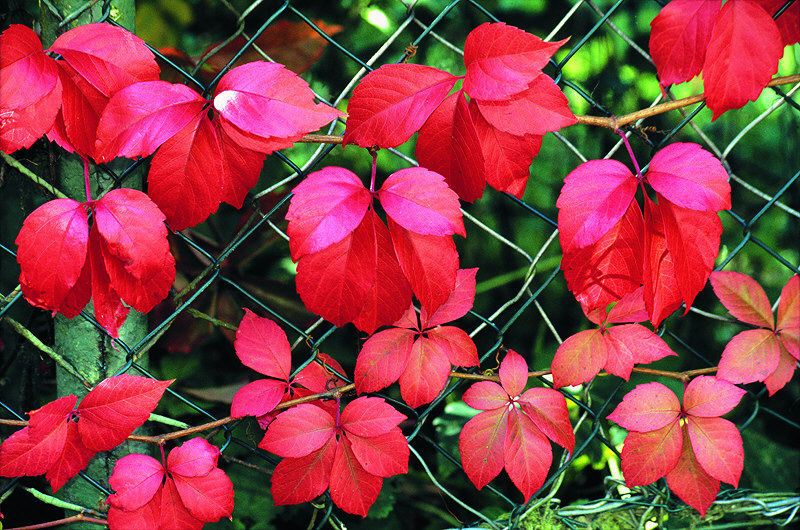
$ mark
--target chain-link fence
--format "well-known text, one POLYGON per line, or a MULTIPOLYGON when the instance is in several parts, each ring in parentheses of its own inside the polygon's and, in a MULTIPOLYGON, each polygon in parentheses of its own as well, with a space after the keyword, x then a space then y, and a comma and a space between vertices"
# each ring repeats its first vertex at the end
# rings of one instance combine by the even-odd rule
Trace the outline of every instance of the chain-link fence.
MULTIPOLYGON (((210 89, 209 61, 229 43, 246 41, 240 51, 270 57, 258 37, 285 19, 309 40, 325 39, 325 53, 297 59, 320 100, 343 109, 356 83, 371 69, 415 55, 409 61, 463 74, 462 47, 468 31, 486 21, 503 21, 549 40, 571 38, 545 70, 562 87, 576 115, 621 116, 664 102, 648 50, 649 24, 665 1, 383 1, 377 2, 169 2, 138 2, 138 30, 153 47, 179 46, 198 58, 178 66, 175 54, 168 54, 162 67, 173 79, 190 76, 195 87, 210 89)), ((458 453, 458 432, 472 413, 458 400, 466 385, 455 379, 435 401, 414 411, 403 404, 395 387, 380 393, 411 419, 402 426, 412 449, 409 475, 389 479, 365 523, 339 511, 326 496, 308 506, 275 509, 268 496, 268 480, 277 461, 256 447, 262 432, 252 420, 227 422, 201 433, 222 450, 223 465, 237 491, 234 519, 210 526, 244 528, 343 527, 432 528, 484 525, 501 528, 515 525, 626 528, 698 525, 700 517, 673 496, 663 480, 628 491, 617 464, 624 433, 605 419, 628 389, 653 377, 635 373, 628 382, 602 375, 580 388, 565 389, 577 442, 573 454, 558 454, 544 487, 526 504, 507 478, 500 477, 478 492, 466 479, 458 453)), ((172 297, 151 313, 149 334, 135 343, 113 341, 128 356, 124 372, 176 380, 158 412, 196 426, 229 416, 230 396, 252 374, 235 359, 230 339, 245 307, 279 322, 293 346, 293 366, 303 367, 321 350, 339 360, 350 375, 364 337, 350 327, 336 328, 306 312, 296 293, 284 218, 291 190, 308 173, 326 166, 342 166, 366 177, 372 160, 364 149, 307 142, 268 157, 258 183, 241 210, 224 207, 202 226, 171 235, 179 276, 172 297), (148 353, 149 367, 138 360, 148 353)), ((579 124, 546 136, 523 200, 487 189, 484 198, 463 207, 468 236, 457 241, 462 267, 480 267, 474 309, 458 323, 473 337, 481 357, 481 370, 496 369, 505 347, 523 354, 532 370, 547 370, 561 340, 589 326, 561 275, 555 203, 565 175, 584 160, 615 157, 628 164, 620 138, 607 128, 579 124)), ((721 213, 724 229, 717 268, 745 272, 760 281, 773 301, 800 263, 797 246, 800 109, 794 84, 766 88, 759 100, 712 123, 702 103, 633 121, 624 126, 640 162, 671 141, 695 141, 718 157, 730 174, 733 210, 721 213)), ((795 381, 769 399, 763 385, 746 385, 747 396, 730 417, 743 433, 746 467, 739 489, 723 489, 707 516, 721 527, 798 524, 800 453, 797 449, 799 388, 795 381)), ((9 201, 0 243, 3 417, 18 420, 52 394, 52 325, 47 315, 26 305, 18 286, 14 239, 22 221, 12 221, 9 201)), ((686 316, 673 315, 657 330, 678 355, 653 366, 675 372, 715 366, 727 341, 739 330, 707 287, 686 316)), ((68 156, 51 147, 45 157, 7 156, 0 172, 5 197, 16 195, 27 172, 48 184, 54 157, 68 156)), ((378 177, 414 164, 412 143, 378 153, 378 177)), ((800 55, 797 45, 788 48, 778 75, 797 74, 800 55)), ((2 499, 26 484, 45 492, 44 482, 3 478, 2 499)), ((103 169, 123 188, 139 164, 103 169)), ((697 79, 665 94, 673 99, 703 92, 697 79)), ((78 476, 108 495, 107 476, 78 476)), ((341 119, 322 133, 341 135, 345 125, 341 119)), ((38 202, 51 198, 50 186, 38 188, 38 202)), ((172 432, 177 428, 155 424, 154 431, 172 432)), ((77 318, 94 321, 86 311, 77 318)), ((538 384, 552 386, 546 376, 538 384)), ((3 513, 14 508, 4 501, 3 513)))

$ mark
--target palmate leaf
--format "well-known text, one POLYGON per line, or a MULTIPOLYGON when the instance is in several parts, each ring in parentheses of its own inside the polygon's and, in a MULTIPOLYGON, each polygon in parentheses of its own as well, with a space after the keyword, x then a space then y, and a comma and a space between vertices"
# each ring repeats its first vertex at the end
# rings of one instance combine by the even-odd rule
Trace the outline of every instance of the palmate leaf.
POLYGON ((714 292, 732 316, 744 322, 766 328, 774 329, 774 316, 768 298, 762 287, 750 277, 741 273, 730 271, 716 271, 710 275, 710 281, 714 292))

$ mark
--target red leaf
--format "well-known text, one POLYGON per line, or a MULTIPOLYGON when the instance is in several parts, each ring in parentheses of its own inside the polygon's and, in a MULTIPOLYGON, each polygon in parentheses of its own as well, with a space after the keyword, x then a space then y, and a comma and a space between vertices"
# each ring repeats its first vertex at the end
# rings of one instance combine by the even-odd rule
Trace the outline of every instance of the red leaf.
POLYGON ((150 414, 156 407, 165 390, 173 381, 159 381, 144 377, 124 374, 103 380, 83 398, 77 410, 80 417, 79 423, 81 438, 87 447, 95 451, 110 450, 123 442, 131 433, 148 419, 150 414))
POLYGON ((405 371, 414 341, 415 332, 405 329, 392 328, 374 334, 365 342, 357 358, 354 375, 357 392, 360 394, 366 392, 374 392, 386 387, 400 378, 401 374, 405 371))
POLYGON ((680 83, 690 80, 701 72, 714 23, 721 6, 720 1, 692 0, 675 0, 664 6, 651 23, 650 52, 657 69, 660 82, 663 86, 680 83))
POLYGON ((626 324, 609 328, 604 342, 608 351, 605 369, 610 373, 628 380, 630 376, 633 365, 639 363, 647 364, 671 355, 676 355, 660 337, 648 329, 638 324, 626 324))
POLYGON ((84 158, 95 157, 97 153, 96 145, 97 129, 102 114, 110 99, 93 86, 66 62, 58 61, 58 65, 62 88, 61 112, 57 117, 53 129, 48 132, 48 137, 69 152, 76 152, 84 158))
POLYGON ((592 329, 579 332, 569 337, 560 344, 554 356, 551 366, 554 387, 574 386, 591 380, 606 364, 608 357, 608 348, 601 330, 592 329))
POLYGON ((174 280, 175 272, 174 259, 169 249, 163 215, 154 203, 143 192, 124 188, 110 191, 99 200, 93 203, 95 218, 94 225, 103 241, 103 260, 114 288, 125 302, 140 312, 148 312, 159 302, 165 298, 174 280))
MULTIPOLYGON (((530 173, 530 165, 540 150, 542 139, 542 135, 530 135, 518 136, 501 131, 488 123, 478 110, 476 101, 470 101, 469 109, 481 149, 484 161, 483 165, 484 177, 487 183, 497 190, 507 192, 519 198, 523 196, 530 173)), ((467 200, 463 195, 462 199, 467 200)))
POLYGON ((703 518, 708 508, 715 499, 719 490, 720 482, 706 473, 697 461, 687 434, 685 431, 683 437, 682 451, 676 465, 666 476, 667 483, 672 491, 685 502, 697 510, 703 518))
POLYGON ((543 135, 547 132, 556 131, 562 128, 576 123, 576 118, 569 108, 567 99, 552 79, 545 74, 540 74, 530 82, 526 90, 499 101, 490 101, 476 100, 479 111, 489 124, 501 131, 514 135, 521 136, 526 134, 543 135))
POLYGON ((786 349, 795 359, 800 360, 800 276, 794 275, 787 283, 782 290, 778 308, 777 329, 783 345, 786 349))
POLYGON ((446 385, 451 371, 451 366, 446 352, 439 347, 438 343, 425 337, 419 337, 413 344, 405 370, 399 378, 401 393, 404 401, 413 408, 433 401, 446 385))
POLYGON ((716 19, 709 42, 704 65, 704 90, 707 105, 713 112, 712 121, 728 110, 742 107, 746 102, 756 100, 768 82, 777 71, 779 61, 783 54, 783 45, 780 32, 772 17, 762 7, 752 0, 733 0, 724 4, 716 19))
POLYGON ((56 63, 43 52, 41 42, 36 34, 26 26, 14 24, 0 35, 0 84, 3 88, 3 96, 0 102, 0 151, 11 153, 21 148, 28 148, 52 127, 59 109, 62 90, 56 63))
POLYGON ((738 404, 746 392, 730 383, 715 377, 705 376, 698 376, 693 379, 686 388, 683 399, 683 408, 686 413, 696 417, 711 417, 720 416, 729 412, 738 404))
POLYGON ((202 113, 196 116, 186 126, 164 142, 153 157, 148 175, 148 193, 164 214, 171 229, 177 231, 192 227, 204 221, 208 216, 216 211, 223 197, 225 183, 223 158, 220 154, 220 141, 209 119, 202 113))
POLYGON ((718 417, 707 417, 701 418, 690 416, 687 419, 687 428, 693 451, 697 460, 705 471, 716 479, 737 486, 743 467, 744 454, 741 436, 735 425, 729 421, 718 417))
POLYGON ((167 468, 170 473, 174 474, 178 474, 185 477, 199 477, 208 475, 217 465, 218 459, 220 453, 219 448, 209 443, 203 438, 193 438, 185 442, 171 451, 167 458, 167 468))
POLYGON ((383 477, 408 473, 408 464, 409 452, 408 443, 399 428, 394 428, 384 434, 370 437, 361 437, 348 432, 347 439, 350 443, 350 448, 365 471, 373 475, 383 477))
POLYGON ((218 84, 213 103, 222 120, 221 125, 233 139, 243 147, 268 154, 275 150, 290 147, 305 134, 316 130, 345 114, 322 103, 314 103, 314 94, 306 82, 280 64, 257 61, 236 67, 224 75, 218 84))
POLYGON ((291 375, 291 349, 285 333, 275 322, 267 318, 260 317, 248 309, 245 309, 245 314, 237 330, 234 345, 236 353, 243 364, 262 374, 288 382, 291 375))
POLYGON ((648 317, 643 296, 643 289, 641 288, 625 296, 617 303, 613 307, 608 313, 606 323, 642 322, 648 320, 648 317))
POLYGON ((266 155, 256 151, 239 146, 230 138, 217 120, 213 120, 212 124, 216 130, 221 149, 223 169, 223 184, 224 194, 221 200, 237 208, 241 208, 248 191, 257 184, 266 155))
POLYGON ((792 378, 798 361, 789 353, 785 347, 781 347, 779 363, 774 372, 767 377, 764 381, 770 396, 785 386, 792 378))
POLYGON ((202 528, 204 522, 192 516, 183 504, 181 498, 174 481, 168 478, 165 482, 161 490, 160 523, 159 528, 166 528, 197 529, 202 528))
POLYGON ((473 408, 480 410, 493 410, 504 406, 509 403, 510 399, 507 392, 498 384, 492 381, 480 381, 470 386, 464 393, 462 398, 465 404, 473 408))
POLYGON ((123 88, 139 81, 153 81, 158 79, 160 70, 155 61, 155 57, 142 40, 123 28, 103 23, 80 25, 58 37, 48 51, 60 54, 69 65, 77 71, 93 86, 106 96, 110 97, 123 88))
MULTIPOLYGON (((781 34, 783 46, 788 46, 800 42, 800 5, 795 3, 789 6, 776 20, 776 22, 781 34)), ((787 2, 780 0, 756 0, 758 4, 762 6, 771 17, 787 2)))
POLYGON ((232 398, 231 409, 231 416, 235 418, 240 418, 246 416, 250 416, 259 417, 272 411, 282 400, 285 396, 288 389, 288 383, 285 381, 281 381, 273 379, 259 379, 248 384, 240 388, 232 398))
POLYGON ((756 381, 763 381, 777 369, 780 358, 780 352, 781 344, 778 338, 771 330, 763 329, 745 330, 733 337, 726 346, 722 354, 718 368, 717 377, 735 383, 748 383, 756 381))
POLYGON ((382 398, 362 396, 349 403, 341 413, 340 424, 345 431, 363 437, 371 437, 385 434, 400 424, 407 417, 397 411, 382 398))
POLYGON ((445 354, 449 363, 454 366, 468 367, 480 365, 476 346, 468 334, 461 329, 451 326, 439 326, 427 332, 428 338, 431 342, 445 354))
POLYGON ((382 148, 395 147, 407 141, 413 133, 420 129, 428 118, 445 98, 454 85, 458 78, 446 72, 431 67, 407 63, 384 65, 365 76, 355 88, 348 104, 348 118, 343 142, 345 146, 352 143, 362 147, 378 146, 382 148))
POLYGON ((332 436, 323 447, 301 458, 284 458, 274 469, 271 481, 271 491, 275 506, 301 503, 309 501, 320 495, 328 488, 335 455, 339 444, 332 436))
POLYGON ((562 249, 566 251, 584 247, 595 243, 615 227, 629 209, 639 182, 626 166, 615 160, 591 160, 581 164, 566 177, 556 205, 559 209, 558 221, 559 233, 562 249))
POLYGON ((528 366, 524 358, 513 350, 509 350, 499 367, 499 376, 502 387, 508 394, 512 398, 520 395, 527 385, 528 373, 528 366))
POLYGON ((321 251, 333 244, 339 242, 355 230, 362 221, 372 201, 372 196, 356 175, 347 169, 336 167, 326 167, 321 170, 310 174, 295 188, 286 217, 289 222, 287 233, 290 237, 291 258, 296 261, 307 254, 321 251))
POLYGON ((115 93, 104 109, 97 128, 96 160, 101 161, 108 161, 118 156, 133 158, 147 156, 154 152, 160 145, 183 129, 201 112, 207 101, 194 91, 185 85, 175 85, 162 81, 150 81, 132 84, 115 93))
MULTIPOLYGON (((158 489, 152 499, 140 508, 136 510, 128 511, 111 506, 108 512, 108 520, 110 528, 159 528, 160 518, 162 490, 158 489)), ((195 528, 202 527, 202 522, 196 520, 195 528)))
POLYGON ((665 234, 664 223, 661 208, 646 196, 645 201, 645 242, 643 279, 645 303, 653 326, 657 327, 663 319, 681 306, 682 297, 676 270, 675 258, 669 251, 665 234))
POLYGON ((661 383, 653 382, 638 385, 624 397, 622 401, 607 418, 629 431, 644 432, 654 431, 676 421, 681 410, 681 405, 674 393, 661 383))
POLYGON ((565 250, 562 260, 562 266, 568 287, 583 307, 591 310, 600 307, 604 308, 610 303, 615 302, 638 289, 642 283, 644 246, 642 239, 644 231, 641 209, 633 200, 622 219, 604 236, 594 244, 582 249, 565 250))
POLYGON ((655 191, 675 205, 694 210, 715 212, 731 208, 730 189, 727 173, 718 159, 695 143, 674 143, 658 151, 652 159, 645 178, 655 191))
POLYGON ((442 176, 422 167, 413 167, 399 170, 388 177, 378 192, 380 202, 387 214, 393 221, 407 230, 422 235, 445 236, 456 234, 466 236, 458 197, 446 184, 442 176))
POLYGON ((716 271, 711 274, 709 279, 715 293, 731 315, 740 320, 757 326, 774 329, 774 319, 773 312, 766 294, 761 286, 749 276, 741 273, 729 271, 716 271))
POLYGON ((165 475, 164 468, 160 462, 149 456, 141 454, 129 454, 119 459, 116 463, 112 474, 109 479, 109 484, 116 492, 108 497, 107 503, 114 507, 128 511, 137 510, 149 502, 160 488, 165 475))
POLYGON ((681 456, 682 446, 690 446, 688 439, 684 445, 682 438, 682 430, 678 422, 674 421, 667 424, 659 429, 644 433, 636 432, 628 432, 622 451, 622 471, 627 486, 631 487, 649 484, 671 472, 675 467, 681 456))
POLYGON ((463 200, 471 202, 482 196, 486 181, 485 170, 488 166, 485 164, 480 142, 473 119, 478 114, 471 111, 463 95, 463 90, 447 97, 431 114, 420 129, 415 151, 420 166, 424 167, 443 175, 448 186, 463 200))
MULTIPOLYGON (((475 485, 477 489, 481 489, 500 473, 504 466, 504 458, 503 453, 507 429, 508 408, 503 407, 479 413, 465 424, 459 436, 459 449, 464 470, 471 482, 475 485)), ((482 383, 478 382, 472 388, 482 383)))
POLYGON ((332 416, 314 404, 301 404, 282 412, 270 425, 258 447, 280 456, 292 458, 304 457, 317 450, 323 448, 334 435, 336 426, 332 416))
MULTIPOLYGON (((427 309, 423 307, 420 315, 421 325, 422 329, 432 328, 457 319, 465 315, 472 307, 474 302, 477 268, 470 269, 458 269, 456 276, 456 281, 455 286, 446 302, 441 305, 432 315, 428 316, 427 309)), ((471 366, 455 363, 451 363, 460 366, 471 366)))
POLYGON ((223 517, 230 517, 234 507, 234 492, 232 483, 223 470, 216 468, 204 476, 194 477, 185 477, 179 474, 173 474, 174 483, 183 504, 192 516, 204 522, 214 522, 223 517))
MULTIPOLYGON (((422 235, 403 229, 390 218, 388 220, 389 228, 396 255, 404 274, 416 296, 427 311, 434 312, 446 302, 454 288, 458 267, 458 255, 451 237, 446 236, 422 235)), ((401 315, 401 311, 395 319, 401 315)))
POLYGON ((65 484, 87 466, 89 462, 96 453, 95 451, 90 449, 85 446, 79 434, 78 424, 72 421, 66 422, 67 434, 63 449, 54 465, 48 469, 45 476, 55 493, 65 484))
POLYGON ((503 454, 504 466, 513 483, 522 493, 526 502, 542 485, 547 477, 547 473, 552 462, 552 451, 548 440, 527 415, 514 408, 508 414, 508 426, 504 442, 503 454))
POLYGON ((369 473, 361 466, 354 454, 347 437, 343 437, 337 446, 336 452, 331 471, 330 486, 331 498, 336 505, 346 512, 366 517, 370 507, 378 497, 382 484, 382 478, 369 473))
POLYGON ((79 282, 85 264, 89 237, 88 217, 84 206, 72 199, 56 199, 40 206, 26 218, 14 242, 20 247, 16 258, 21 267, 20 280, 23 294, 32 305, 63 314, 68 318, 75 317, 90 299, 89 281, 79 282))
MULTIPOLYGON (((100 237, 95 224, 90 231, 89 260, 91 276, 92 302, 95 315, 100 325, 114 338, 118 338, 120 328, 123 324, 130 310, 122 301, 119 294, 112 286, 103 255, 110 253, 102 247, 106 246, 100 237)), ((124 273, 120 277, 125 278, 124 273)))
POLYGON ((555 51, 565 43, 567 39, 557 42, 544 42, 538 37, 525 32, 513 26, 508 26, 503 23, 485 23, 471 31, 467 37, 464 49, 464 59, 467 72, 464 81, 464 89, 470 97, 480 100, 501 100, 527 89, 530 82, 537 77, 555 51))
POLYGON ((525 413, 531 418, 534 423, 548 438, 571 452, 574 448, 575 439, 571 424, 565 398, 560 392, 547 388, 532 388, 527 390, 519 397, 518 402, 525 413))

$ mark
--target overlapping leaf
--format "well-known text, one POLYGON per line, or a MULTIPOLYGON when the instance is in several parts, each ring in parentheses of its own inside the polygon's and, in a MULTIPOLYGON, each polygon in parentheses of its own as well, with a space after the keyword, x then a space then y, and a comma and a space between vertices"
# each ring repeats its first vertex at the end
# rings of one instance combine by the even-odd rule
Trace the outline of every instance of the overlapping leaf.
POLYGON ((543 484, 552 461, 552 453, 548 438, 569 451, 573 451, 575 440, 569 420, 565 398, 557 391, 547 388, 532 388, 523 392, 528 376, 527 364, 519 354, 510 349, 500 366, 500 384, 489 381, 482 381, 473 385, 464 393, 463 400, 469 406, 483 411, 466 423, 459 437, 459 448, 464 469, 472 483, 479 489, 486 485, 505 468, 512 481, 527 501, 543 484), (519 410, 513 405, 520 404, 519 410))
POLYGON ((216 466, 220 450, 202 438, 195 438, 170 451, 165 464, 147 455, 133 454, 118 459, 108 483, 116 492, 108 497, 107 502, 110 506, 108 515, 109 525, 113 528, 201 528, 205 523, 216 521, 223 517, 230 518, 234 505, 233 485, 225 473, 216 466))
POLYGON ((702 517, 719 492, 720 480, 737 486, 742 471, 744 458, 741 437, 734 424, 718 416, 729 412, 738 404, 745 392, 727 381, 707 376, 700 376, 693 379, 686 388, 682 406, 673 392, 660 383, 655 382, 639 385, 627 394, 608 418, 629 431, 622 452, 622 471, 628 486, 646 485, 665 475, 670 488, 685 502, 699 511, 702 517))
POLYGON ((31 412, 28 426, 12 434, 0 447, 0 475, 8 477, 45 474, 55 492, 86 466, 97 451, 109 450, 120 444, 137 428, 145 422, 156 406, 166 388, 173 381, 159 381, 148 378, 124 374, 105 379, 87 394, 76 409, 77 397, 73 395, 62 397, 31 412))

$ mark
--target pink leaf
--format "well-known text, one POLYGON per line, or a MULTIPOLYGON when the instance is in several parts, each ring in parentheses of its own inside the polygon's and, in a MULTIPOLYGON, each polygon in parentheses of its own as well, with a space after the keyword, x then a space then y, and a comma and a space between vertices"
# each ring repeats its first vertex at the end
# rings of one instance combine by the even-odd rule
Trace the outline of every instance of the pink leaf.
POLYGON ((514 135, 521 136, 526 134, 543 135, 547 132, 556 131, 562 128, 576 123, 576 119, 569 107, 567 99, 552 79, 545 74, 540 74, 530 82, 526 90, 499 101, 488 101, 476 100, 478 109, 487 122, 499 130, 514 135))
POLYGON ((76 316, 88 302, 90 295, 88 282, 79 282, 86 259, 89 236, 88 217, 84 206, 72 199, 56 199, 40 206, 26 218, 14 242, 20 247, 16 258, 21 268, 20 279, 23 294, 32 305, 52 311, 58 311, 70 318, 76 316), (70 293, 81 299, 75 303, 71 303, 70 293))
POLYGON ((291 349, 285 333, 275 322, 267 318, 260 317, 248 309, 245 309, 245 314, 237 330, 234 345, 236 353, 243 364, 264 375, 287 381, 291 374, 291 349))
POLYGON ((176 474, 186 477, 199 477, 208 475, 213 469, 217 467, 218 458, 220 453, 219 448, 211 444, 203 438, 193 438, 172 450, 167 457, 167 469, 172 475, 176 474))
POLYGON ((569 337, 560 344, 556 351, 551 366, 554 386, 557 388, 578 385, 591 380, 606 364, 608 356, 608 350, 604 336, 600 330, 593 329, 579 332, 569 337))
POLYGON ((521 491, 526 502, 544 483, 552 461, 552 450, 549 442, 529 417, 516 409, 512 409, 509 413, 503 452, 504 467, 515 486, 521 491))
POLYGON ((446 351, 442 350, 437 342, 424 337, 418 337, 413 345, 406 368, 399 380, 403 400, 413 408, 433 401, 446 385, 451 371, 451 367, 446 351))
POLYGON ((362 396, 349 403, 341 413, 340 424, 345 431, 363 437, 367 437, 383 435, 399 425, 407 417, 397 411, 382 398, 362 396))
POLYGON ((634 364, 641 363, 647 364, 671 355, 676 355, 660 337, 648 329, 638 324, 626 324, 609 328, 604 341, 607 351, 607 360, 605 367, 608 372, 628 380, 634 364))
POLYGON ((476 346, 468 334, 461 329, 451 326, 439 326, 427 332, 429 341, 445 353, 449 363, 454 366, 468 367, 480 365, 476 346))
POLYGON ((160 462, 149 456, 141 454, 129 454, 119 459, 115 464, 114 469, 109 479, 109 485, 117 492, 108 497, 107 503, 113 506, 128 511, 137 510, 149 502, 160 488, 165 475, 164 468, 160 462))
POLYGON ((185 85, 175 85, 162 81, 149 81, 130 85, 115 93, 104 109, 97 128, 96 158, 100 161, 108 161, 119 156, 134 158, 150 155, 162 144, 190 123, 202 110, 207 101, 194 91, 185 85))
POLYGON ((90 157, 94 158, 97 154, 96 144, 97 128, 102 114, 110 99, 100 92, 76 71, 64 61, 58 61, 58 65, 62 88, 61 110, 55 121, 53 128, 48 133, 48 137, 70 152, 76 152, 85 158, 90 157))
POLYGON ((173 479, 178 493, 183 504, 192 516, 204 522, 214 522, 223 517, 230 517, 234 507, 234 491, 232 482, 222 470, 215 467, 206 475, 195 477, 188 477, 178 474, 173 474, 173 479))
POLYGON ((479 489, 487 484, 500 473, 504 466, 503 452, 507 430, 508 408, 500 408, 482 412, 468 421, 464 426, 459 436, 459 449, 464 470, 472 483, 479 489))
POLYGON ((431 114, 445 98, 457 80, 455 76, 432 67, 406 63, 384 65, 365 76, 356 87, 348 104, 348 116, 347 125, 344 135, 344 146, 353 143, 362 147, 378 146, 384 148, 394 147, 403 143, 422 126, 431 114))
POLYGON ((485 165, 480 143, 473 120, 475 116, 470 110, 461 90, 447 97, 431 114, 420 129, 415 151, 420 166, 427 168, 443 176, 448 186, 463 200, 471 202, 481 197, 486 183, 485 165))
POLYGON ((693 379, 686 388, 683 399, 683 408, 686 413, 696 417, 711 417, 720 416, 729 412, 737 405, 746 392, 732 384, 724 380, 708 376, 698 376, 693 379))
POLYGON ((770 396, 782 388, 792 379, 797 363, 796 358, 789 353, 785 347, 781 347, 780 359, 778 365, 773 373, 768 376, 764 381, 770 396))
POLYGON ((667 483, 672 491, 681 499, 700 513, 701 517, 705 517, 707 509, 715 499, 719 491, 720 481, 707 474, 697 460, 688 439, 688 434, 684 434, 682 451, 676 465, 666 476, 667 483))
POLYGON ((613 307, 608 313, 606 323, 642 322, 648 320, 648 316, 643 297, 643 289, 640 288, 624 297, 617 303, 613 307))
POLYGON ((286 218, 289 222, 288 230, 292 259, 296 261, 307 254, 317 252, 337 243, 353 232, 363 219, 372 201, 372 196, 356 175, 347 169, 336 167, 326 167, 321 170, 310 174, 300 184, 295 187, 286 218))
POLYGON ((165 390, 174 381, 161 381, 139 376, 123 374, 103 380, 83 398, 77 410, 80 416, 79 426, 81 436, 87 447, 95 451, 103 451, 112 449, 121 443, 137 428, 147 421, 151 412, 155 409, 165 390))
POLYGON ((634 432, 628 432, 622 451, 622 461, 621 466, 626 485, 630 487, 649 484, 666 475, 675 467, 681 455, 682 445, 690 446, 688 439, 684 445, 682 438, 682 430, 678 422, 674 421, 658 429, 646 433, 634 432))
POLYGON ((538 37, 525 32, 513 26, 508 26, 503 23, 485 23, 471 31, 467 37, 464 50, 464 59, 467 71, 464 81, 464 89, 470 97, 480 100, 501 100, 527 89, 529 83, 539 75, 553 53, 565 43, 567 39, 557 42, 544 42, 538 37))
POLYGON ((493 410, 507 405, 510 401, 508 394, 499 384, 492 381, 480 381, 470 386, 464 393, 462 398, 465 403, 472 408, 480 410, 493 410))
POLYGON ((714 22, 721 7, 721 2, 701 0, 676 0, 664 6, 651 23, 650 52, 658 70, 658 75, 662 86, 681 83, 691 79, 699 74, 703 65, 714 22))
POLYGON ((321 448, 334 436, 335 430, 334 418, 314 404, 301 404, 282 412, 270 425, 258 447, 280 456, 292 458, 304 457, 321 448))
POLYGON ((199 529, 203 527, 203 522, 191 515, 183 503, 173 479, 167 478, 161 490, 160 523, 160 528, 179 528, 188 530, 199 529))
POLYGON ((259 417, 272 411, 280 403, 286 392, 288 385, 287 381, 281 381, 273 379, 259 379, 244 386, 237 391, 232 400, 231 407, 231 416, 235 418, 240 418, 246 416, 252 416, 259 417))
POLYGON ((446 184, 441 175, 421 167, 414 167, 399 170, 388 177, 378 192, 380 202, 389 217, 405 229, 423 235, 446 236, 456 234, 466 236, 458 197, 446 184))
POLYGON ((729 271, 715 271, 710 276, 710 281, 716 295, 732 316, 744 322, 766 328, 774 329, 774 316, 768 298, 762 287, 750 277, 741 273, 729 271))
POLYGON ((566 177, 556 205, 559 209, 558 223, 560 240, 563 250, 568 250, 585 247, 596 242, 617 225, 627 211, 637 189, 638 181, 626 166, 615 160, 591 160, 581 164, 566 177))
POLYGON ((58 37, 48 51, 60 54, 68 64, 106 97, 110 97, 123 88, 137 82, 158 80, 160 70, 153 54, 141 39, 125 29, 107 23, 96 23, 77 26, 58 37))
POLYGON ((373 392, 383 388, 398 380, 406 368, 414 340, 414 332, 406 329, 391 328, 374 334, 365 342, 357 358, 354 372, 356 388, 359 394, 366 392, 373 392))
POLYGON ((344 436, 337 446, 334 460, 331 471, 330 488, 331 498, 336 505, 346 512, 366 517, 370 507, 376 501, 382 485, 382 478, 369 473, 363 469, 352 450, 349 439, 344 436))
POLYGON ((800 330, 800 276, 794 275, 789 280, 783 288, 781 292, 780 300, 778 306, 777 330, 782 333, 793 331, 795 338, 800 330))
MULTIPOLYGON (((425 307, 423 307, 420 317, 422 324, 422 329, 432 328, 457 319, 465 315, 472 307, 474 302, 477 268, 470 269, 458 269, 456 276, 456 281, 455 286, 446 302, 439 307, 433 314, 429 316, 425 307)), ((468 365, 463 365, 452 363, 458 366, 470 366, 468 365)))
POLYGON ((394 475, 407 473, 409 453, 408 443, 399 428, 394 428, 384 434, 370 437, 361 437, 348 432, 347 438, 350 442, 351 448, 361 466, 370 474, 382 477, 388 477, 394 475))
POLYGON ((539 429, 550 439, 567 450, 573 451, 575 443, 575 438, 569 418, 569 414, 566 403, 566 399, 560 392, 547 388, 532 388, 525 391, 520 397, 518 401, 522 409, 532 420, 539 429))
POLYGON ((718 368, 717 377, 733 383, 748 383, 756 381, 763 381, 777 369, 780 358, 780 341, 771 330, 763 329, 745 330, 733 337, 726 346, 722 354, 718 368))
POLYGON ((645 178, 655 191, 675 205, 694 210, 715 212, 731 208, 730 189, 727 172, 717 158, 694 143, 674 143, 660 150, 652 159, 645 178))
POLYGON ((743 467, 744 454, 741 436, 735 425, 729 421, 721 418, 713 417, 698 418, 690 415, 687 420, 687 428, 693 451, 698 462, 707 473, 718 480, 737 486, 743 467))
POLYGON ((284 458, 274 469, 271 482, 271 491, 275 505, 295 504, 309 501, 320 495, 328 488, 335 456, 338 444, 332 436, 323 447, 301 458, 284 458))
POLYGON ((148 193, 164 214, 167 222, 172 230, 179 231, 192 227, 206 220, 208 216, 216 211, 223 197, 225 183, 224 176, 223 158, 220 154, 220 141, 214 128, 209 119, 201 112, 182 129, 162 144, 152 159, 148 176, 148 193))
POLYGON ((709 42, 703 67, 704 77, 704 90, 707 105, 713 112, 712 122, 727 110, 741 107, 749 101, 753 101, 758 98, 766 84, 777 71, 778 63, 783 54, 783 45, 780 32, 769 14, 759 5, 751 0, 734 0, 724 4, 716 19, 709 42))
POLYGON ((213 102, 214 107, 222 118, 222 127, 243 147, 268 154, 275 150, 291 146, 305 134, 316 130, 345 114, 324 104, 314 102, 314 94, 306 82, 280 64, 256 61, 238 66, 226 73, 219 82, 213 102), (245 137, 249 138, 247 143, 240 142, 245 137))
POLYGON ((513 350, 509 350, 499 367, 499 376, 502 387, 507 392, 510 397, 515 397, 521 394, 527 385, 528 375, 528 366, 523 357, 513 350))
POLYGON ((638 385, 624 396, 623 400, 607 418, 629 431, 644 432, 654 431, 676 421, 681 410, 681 405, 674 393, 661 383, 653 382, 638 385))

